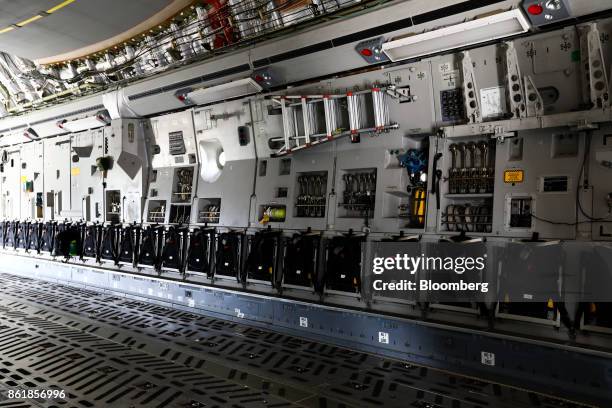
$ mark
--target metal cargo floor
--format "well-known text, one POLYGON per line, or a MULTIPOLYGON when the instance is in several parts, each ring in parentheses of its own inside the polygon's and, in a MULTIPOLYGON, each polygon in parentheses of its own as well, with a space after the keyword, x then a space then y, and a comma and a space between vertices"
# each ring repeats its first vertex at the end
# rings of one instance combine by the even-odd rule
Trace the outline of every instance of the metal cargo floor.
POLYGON ((0 407, 193 407, 298 407, 507 408, 536 407, 545 408, 576 407, 580 405, 531 392, 367 354, 210 317, 199 315, 98 292, 0 273, 0 407), (65 400, 45 401, 7 400, 8 389, 64 389, 68 396, 65 400))

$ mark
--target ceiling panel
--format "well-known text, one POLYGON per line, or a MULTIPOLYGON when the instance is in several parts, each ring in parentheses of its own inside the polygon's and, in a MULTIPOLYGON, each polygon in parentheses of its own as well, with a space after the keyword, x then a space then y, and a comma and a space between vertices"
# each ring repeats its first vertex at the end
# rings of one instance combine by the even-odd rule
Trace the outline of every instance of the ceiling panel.
POLYGON ((47 10, 61 2, 57 0, 0 0, 0 29, 22 21, 35 15, 42 11, 47 10))
MULTIPOLYGON (((172 0, 77 0, 54 13, 14 30, 0 34, 0 51, 31 59, 38 59, 71 51, 107 39, 123 32, 154 15, 170 4, 172 0)), ((0 0, 0 30, 6 27, 23 21, 62 2, 61 0, 0 0)))

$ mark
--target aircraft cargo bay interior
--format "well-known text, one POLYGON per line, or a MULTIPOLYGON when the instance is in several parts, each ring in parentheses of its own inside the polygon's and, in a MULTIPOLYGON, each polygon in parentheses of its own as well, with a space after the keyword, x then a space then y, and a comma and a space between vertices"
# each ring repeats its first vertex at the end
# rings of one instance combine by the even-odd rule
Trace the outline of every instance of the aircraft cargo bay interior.
POLYGON ((609 0, 133 0, 0 0, 0 408, 176 407, 449 408, 575 408, 612 406, 612 4, 609 0))

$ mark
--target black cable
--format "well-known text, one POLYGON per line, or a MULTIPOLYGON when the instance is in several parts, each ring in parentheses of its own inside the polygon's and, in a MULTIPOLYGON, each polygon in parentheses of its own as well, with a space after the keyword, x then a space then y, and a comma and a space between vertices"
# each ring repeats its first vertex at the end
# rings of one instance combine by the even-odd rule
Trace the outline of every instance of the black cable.
POLYGON ((551 224, 556 225, 575 226, 581 224, 587 223, 591 223, 594 221, 586 220, 588 221, 571 222, 567 222, 555 221, 536 216, 537 215, 531 214, 530 215, 531 217, 537 220, 551 224))
MULTIPOLYGON (((75 83, 93 76, 116 73, 131 67, 141 57, 154 50, 169 44, 174 41, 193 36, 193 32, 186 33, 175 38, 171 35, 196 26, 200 31, 206 28, 211 28, 209 23, 203 25, 201 20, 195 19, 185 25, 179 27, 175 30, 170 30, 160 33, 160 38, 155 40, 153 46, 146 46, 137 50, 132 58, 120 64, 101 71, 84 71, 80 73, 72 78, 66 80, 49 74, 41 74, 46 79, 51 79, 59 81, 64 81, 68 83, 75 83)), ((290 25, 295 21, 299 21, 305 19, 299 16, 303 13, 304 9, 299 9, 293 12, 285 14, 283 20, 284 26, 290 25), (286 17, 296 16, 295 20, 286 17)), ((236 20, 241 23, 253 20, 262 21, 262 16, 269 17, 276 11, 279 11, 282 7, 263 12, 258 16, 236 20)), ((222 25, 207 35, 205 39, 200 39, 204 42, 209 39, 213 39, 217 34, 222 33, 228 28, 235 28, 231 24, 227 25, 222 25)), ((231 9, 226 6, 216 11, 215 15, 228 19, 232 16, 231 9)), ((250 9, 239 11, 240 14, 257 11, 257 6, 250 9)), ((244 1, 233 6, 240 6, 244 1)), ((249 39, 249 35, 247 37, 238 41, 249 39)), ((274 28, 269 31, 277 31, 274 28)), ((335 0, 330 2, 335 4, 335 0)), ((263 29, 264 32, 269 30, 263 29)), ((305 20, 309 20, 308 16, 305 20)), ((311 17, 317 17, 316 15, 311 17)))
MULTIPOLYGON (((125 83, 137 78, 142 79, 154 75, 159 71, 156 66, 139 74, 117 79, 108 76, 116 73, 120 74, 124 71, 134 67, 140 59, 143 64, 151 63, 141 59, 149 53, 174 41, 189 38, 189 46, 195 53, 188 58, 172 61, 168 61, 170 66, 182 65, 208 57, 225 53, 237 46, 252 43, 258 39, 263 40, 277 37, 287 30, 316 21, 327 21, 345 18, 343 14, 351 5, 351 1, 322 0, 323 13, 312 13, 304 17, 303 13, 308 9, 299 9, 286 13, 282 17, 283 26, 279 27, 266 27, 271 21, 276 20, 274 13, 283 11, 284 6, 262 11, 257 6, 246 11, 257 11, 261 19, 254 17, 246 19, 237 19, 241 21, 248 21, 252 19, 262 20, 263 28, 261 33, 252 32, 245 37, 229 39, 230 43, 213 49, 209 49, 209 53, 202 54, 194 51, 193 42, 210 43, 220 35, 224 36, 227 28, 235 29, 230 19, 234 18, 233 13, 227 4, 216 11, 215 15, 220 20, 221 26, 213 31, 210 26, 210 21, 203 21, 197 18, 183 20, 175 31, 171 29, 157 34, 153 45, 147 47, 144 40, 133 45, 136 49, 132 58, 126 60, 119 64, 107 69, 90 71, 86 70, 69 79, 63 79, 58 75, 36 71, 36 75, 28 74, 24 76, 31 80, 45 80, 45 86, 56 87, 51 81, 63 84, 77 84, 92 77, 101 76, 105 77, 105 83, 95 85, 94 92, 116 84, 125 83), (327 11, 324 6, 328 4, 335 4, 337 9, 327 11), (185 30, 184 34, 178 37, 171 37, 171 35, 181 30, 185 30), (205 37, 201 37, 204 28, 209 28, 211 32, 207 33, 205 37), (197 32, 201 33, 199 39, 192 39, 197 32)), ((363 8, 378 7, 389 0, 367 1, 359 6, 363 8)), ((39 100, 31 102, 33 111, 44 108, 50 104, 39 100)), ((60 100, 74 100, 76 95, 63 95, 60 100)), ((91 89, 82 91, 81 95, 91 93, 91 89)), ((162 49, 164 57, 167 51, 162 49)), ((247 2, 242 0, 239 5, 247 2)))
POLYGON ((605 218, 602 220, 598 219, 573 222, 567 222, 555 221, 540 217, 537 216, 533 214, 530 214, 531 217, 537 220, 551 224, 555 225, 559 225, 574 226, 581 224, 600 223, 612 223, 612 220, 606 220, 605 218))
MULTIPOLYGON (((583 216, 592 222, 601 222, 607 220, 610 216, 610 210, 607 215, 603 217, 597 218, 587 214, 583 208, 581 203, 580 196, 580 182, 584 174, 585 167, 587 158, 590 151, 591 139, 591 133, 587 132, 585 135, 585 145, 583 159, 581 164, 580 169, 576 191, 576 204, 578 209, 583 216)), ((583 187, 588 187, 588 180, 584 180, 583 187)))
POLYGON ((587 157, 590 150, 590 134, 585 135, 585 146, 583 158, 580 168, 576 190, 576 194, 575 196, 577 208, 587 220, 583 221, 569 222, 556 221, 536 216, 536 215, 532 213, 528 214, 533 218, 540 221, 554 225, 574 226, 582 224, 590 224, 595 222, 608 223, 612 223, 610 219, 611 212, 609 211, 605 217, 597 218, 591 216, 585 213, 580 200, 580 181, 584 173, 585 166, 587 157))

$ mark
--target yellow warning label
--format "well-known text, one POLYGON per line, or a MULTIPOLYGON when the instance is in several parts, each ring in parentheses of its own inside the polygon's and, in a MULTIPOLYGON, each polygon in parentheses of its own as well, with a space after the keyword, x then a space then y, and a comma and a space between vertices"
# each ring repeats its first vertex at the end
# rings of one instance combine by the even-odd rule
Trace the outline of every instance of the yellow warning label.
POLYGON ((505 170, 504 173, 504 182, 507 183, 522 183, 524 180, 524 171, 522 170, 517 169, 514 169, 510 170, 505 170))
POLYGON ((80 168, 78 167, 72 167, 71 170, 71 175, 74 176, 78 176, 80 173, 80 168))

